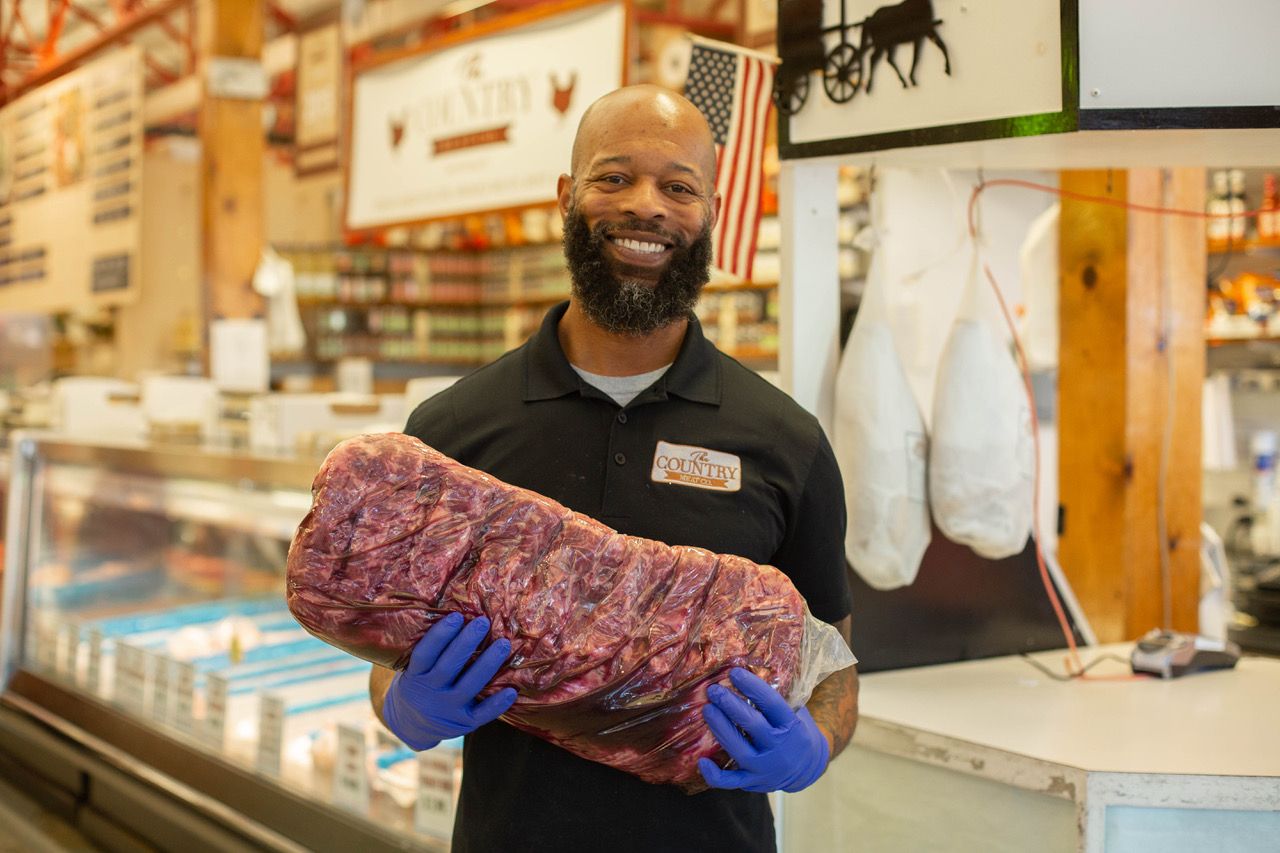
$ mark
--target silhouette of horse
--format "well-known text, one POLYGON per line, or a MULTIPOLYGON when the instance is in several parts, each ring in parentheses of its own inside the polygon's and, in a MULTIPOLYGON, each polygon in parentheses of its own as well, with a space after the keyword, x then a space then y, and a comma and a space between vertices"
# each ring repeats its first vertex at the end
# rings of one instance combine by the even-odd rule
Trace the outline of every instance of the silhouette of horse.
POLYGON ((898 4, 879 8, 861 23, 862 39, 860 51, 864 54, 869 47, 873 50, 869 62, 866 92, 870 94, 876 63, 885 55, 905 88, 916 84, 915 75, 923 42, 927 38, 941 49, 945 62, 945 73, 949 76, 951 72, 948 50, 935 28, 943 22, 935 19, 931 0, 904 0, 898 4), (895 62, 896 46, 913 42, 914 50, 909 83, 895 62))

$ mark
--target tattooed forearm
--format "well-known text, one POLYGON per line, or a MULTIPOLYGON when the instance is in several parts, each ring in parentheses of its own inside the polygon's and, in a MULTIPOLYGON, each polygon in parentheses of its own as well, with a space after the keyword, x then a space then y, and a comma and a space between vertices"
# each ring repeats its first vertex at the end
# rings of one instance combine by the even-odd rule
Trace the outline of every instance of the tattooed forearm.
MULTIPOLYGON (((854 733, 858 716, 858 681, 856 667, 850 667, 833 674, 818 685, 806 706, 819 727, 828 738, 831 748, 830 756, 833 760, 847 745, 854 733)), ((836 625, 848 641, 850 634, 850 618, 846 618, 836 625)))

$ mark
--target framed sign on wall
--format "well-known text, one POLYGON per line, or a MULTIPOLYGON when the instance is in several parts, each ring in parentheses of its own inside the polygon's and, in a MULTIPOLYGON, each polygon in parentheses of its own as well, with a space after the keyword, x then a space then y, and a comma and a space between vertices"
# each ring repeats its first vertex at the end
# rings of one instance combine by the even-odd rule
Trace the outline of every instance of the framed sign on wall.
POLYGON ((554 201, 557 176, 569 170, 571 145, 581 116, 591 102, 624 83, 629 6, 621 0, 577 2, 545 4, 495 20, 464 33, 443 38, 356 70, 353 79, 346 216, 347 228, 362 229, 423 222, 466 214, 506 210, 554 201))
POLYGON ((1025 0, 898 0, 781 0, 778 36, 782 64, 774 94, 780 110, 780 153, 785 159, 1075 129, 1076 87, 1075 0, 1030 3, 1025 0))
POLYGON ((296 85, 295 169, 301 176, 330 170, 340 166, 339 138, 344 68, 344 52, 339 23, 335 20, 300 32, 298 38, 296 85))
POLYGON ((1183 135, 1184 147, 1168 152, 1168 162, 1244 162, 1270 141, 1261 137, 1237 140, 1227 155, 1222 130, 1280 129, 1280 97, 1274 81, 1280 73, 1280 57, 1268 40, 1280 25, 1280 5, 1271 0, 1219 0, 1211 4, 1187 0, 869 0, 780 0, 778 43, 781 60, 774 95, 780 113, 779 154, 785 159, 898 151, 897 163, 927 147, 1037 137, 1042 144, 971 146, 955 155, 983 158, 1039 150, 1037 162, 1080 168, 1091 158, 1112 165, 1134 158, 1149 162, 1153 137, 1089 136, 1090 131, 1203 130, 1206 135, 1183 135), (1203 44, 1232 44, 1233 61, 1223 63, 1203 44))

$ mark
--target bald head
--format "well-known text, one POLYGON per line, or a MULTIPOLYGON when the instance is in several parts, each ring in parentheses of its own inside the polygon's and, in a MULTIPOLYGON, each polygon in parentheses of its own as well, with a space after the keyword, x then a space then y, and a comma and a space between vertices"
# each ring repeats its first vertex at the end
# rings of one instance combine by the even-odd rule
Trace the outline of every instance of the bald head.
POLYGON ((700 170, 708 187, 714 187, 716 164, 714 141, 709 127, 701 112, 686 98, 668 89, 656 85, 642 84, 622 88, 606 94, 588 107, 579 124, 572 151, 571 174, 577 178, 600 150, 621 139, 642 140, 679 144, 700 170))

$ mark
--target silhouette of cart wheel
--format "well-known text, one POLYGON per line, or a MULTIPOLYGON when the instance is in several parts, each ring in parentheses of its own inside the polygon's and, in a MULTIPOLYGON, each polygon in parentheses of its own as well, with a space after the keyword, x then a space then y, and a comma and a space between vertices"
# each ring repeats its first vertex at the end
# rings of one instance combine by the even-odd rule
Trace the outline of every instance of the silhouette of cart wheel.
POLYGON ((861 51, 853 45, 843 41, 828 52, 823 69, 823 86, 830 100, 836 103, 847 103, 858 93, 862 83, 862 58, 861 51))
POLYGON ((773 87, 773 102, 781 114, 788 116, 793 115, 799 111, 807 100, 810 83, 808 74, 801 74, 797 76, 791 77, 778 73, 775 77, 773 87))

